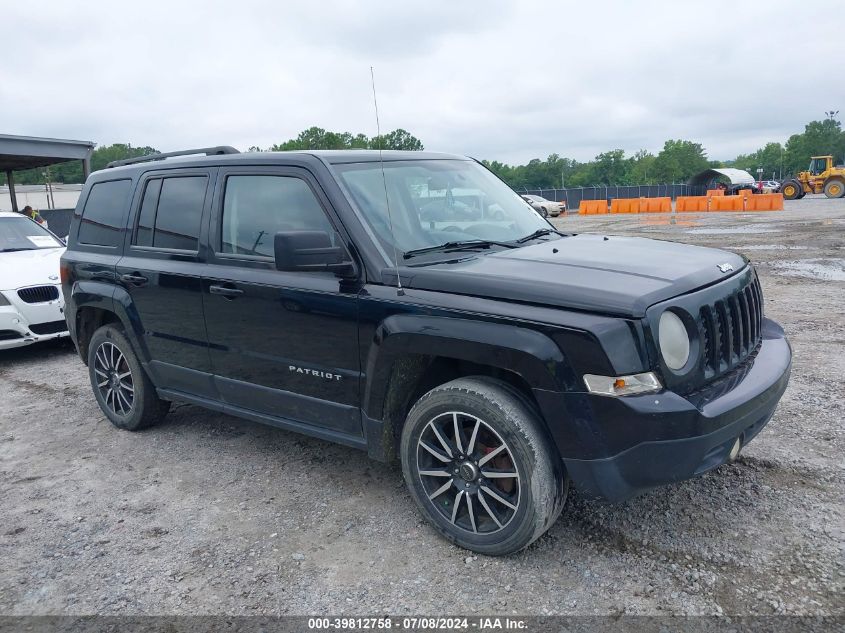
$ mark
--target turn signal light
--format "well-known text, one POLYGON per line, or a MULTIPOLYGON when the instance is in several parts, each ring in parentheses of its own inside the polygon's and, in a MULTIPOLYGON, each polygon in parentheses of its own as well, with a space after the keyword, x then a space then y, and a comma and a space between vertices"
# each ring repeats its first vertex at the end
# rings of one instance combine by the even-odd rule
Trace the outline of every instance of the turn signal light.
POLYGON ((616 377, 601 376, 588 374, 584 375, 584 382, 589 392, 599 395, 612 396, 621 396, 658 391, 663 387, 653 371, 638 374, 616 377))

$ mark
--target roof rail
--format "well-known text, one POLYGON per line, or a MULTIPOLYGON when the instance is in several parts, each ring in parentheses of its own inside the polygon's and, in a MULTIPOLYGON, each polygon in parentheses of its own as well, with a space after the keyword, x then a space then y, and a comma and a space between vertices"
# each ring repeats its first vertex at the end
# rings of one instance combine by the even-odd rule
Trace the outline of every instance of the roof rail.
POLYGON ((141 163, 162 160, 172 157, 193 155, 198 154, 205 154, 205 156, 241 153, 232 146, 217 146, 212 147, 193 149, 163 153, 158 153, 126 159, 109 162, 105 168, 110 168, 141 163))

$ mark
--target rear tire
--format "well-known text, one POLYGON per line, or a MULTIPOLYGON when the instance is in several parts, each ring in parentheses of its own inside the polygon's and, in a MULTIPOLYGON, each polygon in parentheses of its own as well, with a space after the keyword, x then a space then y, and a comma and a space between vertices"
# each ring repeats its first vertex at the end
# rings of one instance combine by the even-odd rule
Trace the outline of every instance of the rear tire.
POLYGON ((845 182, 838 180, 830 180, 825 183, 823 190, 827 198, 840 198, 845 196, 845 182))
POLYGON ((794 200, 803 197, 803 188, 796 180, 790 180, 782 184, 781 188, 781 192, 785 200, 794 200))
POLYGON ((162 420, 169 410, 170 403, 158 398, 155 388, 138 360, 128 340, 122 330, 114 324, 108 324, 98 329, 91 338, 88 349, 88 360, 89 376, 94 393, 100 408, 113 425, 124 430, 137 431, 157 423, 162 420))
POLYGON ((568 493, 569 481, 558 456, 533 409, 505 383, 484 376, 458 379, 433 389, 420 398, 411 410, 403 429, 400 448, 404 478, 414 500, 429 522, 448 540, 464 548, 486 555, 506 555, 523 549, 548 530, 560 514, 568 493))

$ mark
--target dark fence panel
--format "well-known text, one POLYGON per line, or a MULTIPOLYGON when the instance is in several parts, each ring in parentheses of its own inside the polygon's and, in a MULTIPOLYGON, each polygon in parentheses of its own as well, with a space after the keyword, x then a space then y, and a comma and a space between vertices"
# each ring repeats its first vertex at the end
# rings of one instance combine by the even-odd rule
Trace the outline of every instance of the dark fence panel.
POLYGON ((51 209, 49 210, 39 210, 39 214, 47 221, 50 231, 58 236, 63 238, 68 235, 71 221, 75 209, 51 209))
POLYGON ((560 189, 536 189, 519 191, 519 193, 537 195, 550 200, 559 201, 565 201, 569 210, 575 210, 579 207, 581 200, 598 200, 603 199, 610 200, 618 198, 661 197, 670 197, 673 201, 679 196, 694 196, 706 194, 706 186, 694 186, 683 183, 671 184, 619 186, 606 186, 560 189))

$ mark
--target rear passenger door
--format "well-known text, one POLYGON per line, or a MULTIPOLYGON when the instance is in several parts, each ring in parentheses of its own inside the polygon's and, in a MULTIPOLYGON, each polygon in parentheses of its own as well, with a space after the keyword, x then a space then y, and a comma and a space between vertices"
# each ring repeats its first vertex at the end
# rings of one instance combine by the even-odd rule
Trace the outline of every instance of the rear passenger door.
POLYGON ((117 279, 128 294, 127 309, 142 331, 142 344, 146 347, 145 356, 150 359, 149 370, 156 384, 174 390, 207 397, 214 397, 203 310, 201 281, 204 263, 204 253, 200 247, 205 215, 216 169, 178 169, 147 172, 140 181, 133 204, 134 222, 130 242, 117 266, 117 279))
POLYGON ((358 383, 360 377, 357 323, 357 282, 341 279, 330 272, 281 272, 274 265, 274 235, 283 230, 320 230, 333 234, 339 227, 318 184, 306 170, 295 168, 221 168, 215 193, 210 231, 208 275, 204 284, 205 313, 216 387, 226 404, 253 412, 317 426, 346 435, 361 436, 358 383))

